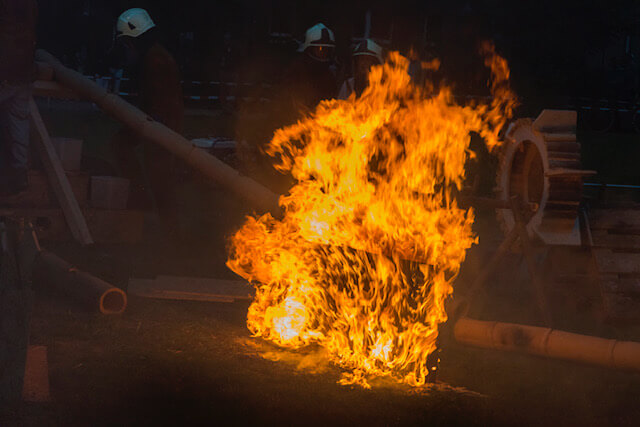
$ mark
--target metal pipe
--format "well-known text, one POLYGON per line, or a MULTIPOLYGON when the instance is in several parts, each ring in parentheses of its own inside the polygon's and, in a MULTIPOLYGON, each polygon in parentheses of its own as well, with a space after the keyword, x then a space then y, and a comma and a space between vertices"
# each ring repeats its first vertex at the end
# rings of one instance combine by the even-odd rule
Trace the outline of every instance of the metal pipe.
POLYGON ((80 96, 95 103, 105 112, 134 131, 141 137, 160 145, 209 178, 243 198, 258 209, 272 213, 276 217, 281 215, 281 209, 278 203, 279 196, 267 188, 239 172, 217 158, 198 148, 181 135, 161 124, 118 96, 107 91, 81 74, 62 65, 54 56, 43 50, 37 50, 36 59, 53 67, 55 80, 66 87, 74 91, 80 96))
POLYGON ((577 334, 548 328, 491 321, 480 321, 462 317, 455 325, 454 330, 455 339, 461 343, 478 347, 507 351, 516 351, 551 358, 561 359, 629 370, 640 371, 640 342, 621 341, 577 334))
POLYGON ((123 313, 127 305, 127 295, 120 289, 104 281, 78 269, 56 255, 43 249, 37 256, 34 264, 33 281, 56 289, 85 306, 104 314, 118 314, 123 313))

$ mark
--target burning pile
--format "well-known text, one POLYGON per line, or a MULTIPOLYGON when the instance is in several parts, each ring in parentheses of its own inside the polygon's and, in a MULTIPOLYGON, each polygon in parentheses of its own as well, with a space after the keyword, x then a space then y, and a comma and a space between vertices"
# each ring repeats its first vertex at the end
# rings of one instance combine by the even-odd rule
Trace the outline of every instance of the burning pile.
POLYGON ((492 104, 457 105, 449 88, 416 87, 407 72, 409 60, 394 52, 384 65, 372 68, 369 87, 359 98, 324 101, 311 116, 276 132, 267 150, 278 162, 278 169, 291 173, 297 183, 280 201, 285 213, 283 219, 274 219, 269 213, 259 218, 249 217, 243 227, 232 237, 229 268, 257 285, 256 297, 249 309, 247 325, 254 335, 293 349, 316 343, 326 348, 333 361, 346 370, 340 383, 367 385, 367 376, 390 376, 410 385, 423 385, 428 372, 425 360, 435 350, 439 324, 447 320, 444 304, 468 248, 478 240, 472 233, 473 211, 460 208, 453 197, 463 184, 471 131, 481 134, 490 149, 499 145, 498 133, 512 113, 513 99, 508 88, 508 64, 487 45, 485 49, 486 63, 492 70, 492 104))

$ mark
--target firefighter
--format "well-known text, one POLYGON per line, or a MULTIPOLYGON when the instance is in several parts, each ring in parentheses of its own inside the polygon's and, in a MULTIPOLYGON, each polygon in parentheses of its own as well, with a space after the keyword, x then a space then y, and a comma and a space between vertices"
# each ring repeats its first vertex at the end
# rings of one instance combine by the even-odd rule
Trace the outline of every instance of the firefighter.
POLYGON ((298 49, 299 55, 285 74, 283 85, 284 93, 288 95, 292 116, 289 121, 294 122, 298 117, 301 111, 307 112, 313 110, 321 100, 335 98, 337 94, 337 84, 334 67, 335 49, 335 40, 334 33, 322 23, 318 23, 307 30, 305 34, 305 39, 298 49))
POLYGON ((368 84, 368 75, 371 68, 375 65, 380 65, 384 62, 383 55, 383 51, 381 47, 371 39, 366 39, 356 45, 352 55, 352 68, 353 76, 345 80, 342 85, 338 97, 340 99, 347 99, 353 93, 360 96, 368 84))
MULTIPOLYGON (((182 133, 184 110, 183 97, 178 66, 172 56, 158 41, 154 22, 145 9, 135 8, 123 12, 117 20, 116 31, 117 45, 121 48, 125 68, 131 76, 138 95, 137 101, 138 107, 154 119, 178 133, 182 133)), ((122 129, 111 142, 117 164, 122 175, 131 180, 132 192, 131 202, 143 203, 141 207, 147 207, 148 201, 145 182, 147 180, 161 220, 166 232, 172 237, 178 237, 178 222, 175 195, 176 160, 172 154, 163 148, 149 141, 143 141, 130 129, 122 129), (137 158, 135 148, 142 143, 143 165, 137 158)))
POLYGON ((34 58, 36 38, 37 6, 35 0, 0 0, 0 195, 7 196, 17 194, 26 189, 28 185, 29 111, 29 105, 35 73, 34 58))
POLYGON ((292 178, 274 170, 273 159, 264 154, 265 145, 270 141, 276 129, 295 123, 302 116, 314 110, 322 100, 335 98, 338 94, 334 67, 335 47, 335 38, 333 32, 322 23, 318 23, 306 31, 304 40, 299 47, 297 56, 285 72, 275 92, 275 96, 268 111, 258 117, 250 114, 240 114, 238 124, 238 141, 237 152, 243 172, 264 183, 278 193, 286 193, 292 184, 292 178))

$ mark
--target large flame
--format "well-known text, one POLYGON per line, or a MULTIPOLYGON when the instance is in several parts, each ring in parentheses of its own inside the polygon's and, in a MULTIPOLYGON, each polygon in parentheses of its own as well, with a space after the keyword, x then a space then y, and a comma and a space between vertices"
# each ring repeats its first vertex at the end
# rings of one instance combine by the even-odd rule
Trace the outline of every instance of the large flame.
POLYGON ((257 286, 256 298, 249 309, 247 324, 252 333, 290 349, 316 343, 326 348, 333 361, 346 370, 340 383, 367 385, 368 376, 390 376, 410 385, 423 385, 427 374, 427 356, 435 350, 439 324, 447 320, 444 304, 467 251, 477 240, 472 232, 473 210, 459 207, 454 197, 464 181, 471 131, 481 134, 490 149, 499 144, 498 133, 511 114, 514 102, 507 85, 509 72, 506 62, 486 44, 486 63, 492 70, 491 86, 494 97, 490 104, 457 105, 449 88, 436 89, 428 84, 417 88, 407 73, 409 61, 398 53, 391 53, 386 63, 371 70, 369 86, 360 97, 322 102, 311 116, 276 132, 266 151, 278 161, 278 169, 291 173, 297 183, 280 201, 285 213, 282 219, 275 219, 269 214, 249 219, 232 238, 228 267, 257 286))

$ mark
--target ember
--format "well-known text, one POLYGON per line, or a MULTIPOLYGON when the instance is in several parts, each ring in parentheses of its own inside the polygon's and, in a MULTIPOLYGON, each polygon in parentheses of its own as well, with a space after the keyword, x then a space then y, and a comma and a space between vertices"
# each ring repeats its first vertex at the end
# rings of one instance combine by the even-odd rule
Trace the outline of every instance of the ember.
POLYGON ((473 210, 460 208, 454 198, 465 177, 465 163, 474 154, 469 150, 470 132, 481 134, 490 150, 499 145, 498 133, 511 115, 515 101, 508 87, 509 70, 505 60, 494 53, 493 46, 485 45, 484 53, 492 74, 491 86, 494 97, 490 104, 457 105, 449 87, 415 86, 407 72, 409 60, 393 52, 385 64, 373 68, 369 77, 370 84, 360 97, 322 102, 313 114, 275 133, 268 149, 281 171, 291 173, 297 183, 280 201, 285 213, 281 220, 267 214, 257 218, 249 217, 243 227, 232 237, 228 267, 254 283, 258 291, 248 313, 247 326, 254 335, 293 349, 315 343, 327 349, 332 360, 346 371, 339 383, 368 386, 368 378, 384 375, 414 386, 425 384, 427 356, 435 350, 439 324, 447 320, 444 304, 467 251, 477 240, 472 231, 473 210))

